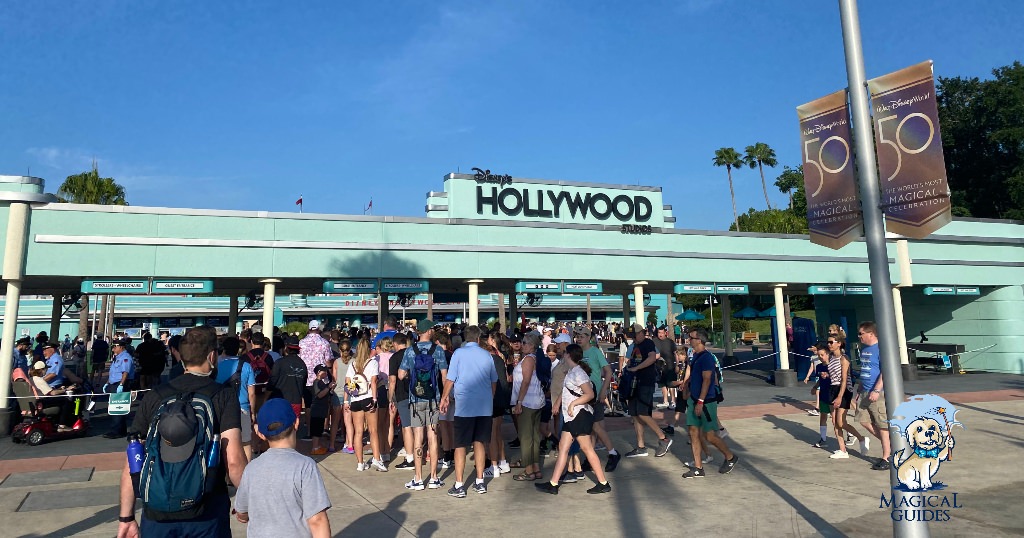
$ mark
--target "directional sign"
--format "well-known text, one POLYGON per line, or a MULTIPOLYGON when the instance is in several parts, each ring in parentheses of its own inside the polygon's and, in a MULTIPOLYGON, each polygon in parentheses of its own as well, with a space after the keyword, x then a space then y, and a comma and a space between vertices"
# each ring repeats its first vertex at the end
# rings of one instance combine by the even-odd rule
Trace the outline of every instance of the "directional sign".
POLYGON ((872 289, 870 285, 845 285, 845 295, 869 295, 872 293, 872 289))
POLYGON ((698 294, 709 295, 715 293, 715 284, 690 284, 680 283, 675 285, 673 289, 675 294, 698 294))
POLYGON ((127 415, 130 411, 133 393, 129 391, 130 392, 113 393, 109 395, 108 409, 107 411, 109 415, 127 415))
POLYGON ((980 295, 980 288, 976 287, 956 287, 956 295, 980 295))
POLYGON ((952 286, 930 286, 923 289, 925 295, 956 295, 956 288, 952 286))
POLYGON ((153 280, 151 291, 154 294, 180 294, 184 293, 197 294, 211 293, 213 290, 213 282, 210 280, 153 280))
POLYGON ((145 280, 118 280, 100 281, 86 280, 82 282, 81 289, 82 293, 123 294, 147 294, 149 291, 149 283, 145 280))
POLYGON ((324 293, 356 294, 365 293, 378 293, 378 283, 376 279, 361 279, 359 280, 329 280, 324 282, 323 287, 324 293))
POLYGON ((844 295, 844 285, 812 285, 808 287, 808 293, 812 295, 844 295))
POLYGON ((515 291, 518 293, 562 293, 562 286, 560 282, 517 282, 515 286, 515 291))
POLYGON ((563 292, 567 293, 584 294, 599 294, 603 292, 603 283, 563 282, 563 292))
POLYGON ((429 283, 425 280, 384 280, 381 284, 380 293, 398 294, 411 293, 425 293, 429 291, 429 283))
POLYGON ((742 284, 718 284, 715 286, 717 294, 728 295, 745 295, 749 293, 748 285, 742 284))

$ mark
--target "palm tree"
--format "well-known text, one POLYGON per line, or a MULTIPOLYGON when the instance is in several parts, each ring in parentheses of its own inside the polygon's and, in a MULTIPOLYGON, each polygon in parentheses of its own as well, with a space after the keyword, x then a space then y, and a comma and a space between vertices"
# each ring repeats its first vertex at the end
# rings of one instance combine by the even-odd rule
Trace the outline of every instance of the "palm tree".
POLYGON ((775 167, 778 163, 774 150, 765 143, 759 142, 751 146, 746 146, 744 161, 752 169, 756 167, 760 170, 761 181, 768 210, 772 208, 768 195, 763 170, 763 166, 775 167))
POLYGON ((729 147, 724 147, 715 151, 715 156, 712 163, 716 166, 725 166, 727 169, 732 206, 736 231, 740 231, 738 220, 733 183, 731 176, 731 169, 743 166, 743 159, 739 153, 733 148, 729 147))
POLYGON ((91 171, 69 176, 56 192, 59 201, 63 203, 95 204, 102 205, 127 205, 124 187, 115 182, 114 178, 100 178, 95 162, 91 171))

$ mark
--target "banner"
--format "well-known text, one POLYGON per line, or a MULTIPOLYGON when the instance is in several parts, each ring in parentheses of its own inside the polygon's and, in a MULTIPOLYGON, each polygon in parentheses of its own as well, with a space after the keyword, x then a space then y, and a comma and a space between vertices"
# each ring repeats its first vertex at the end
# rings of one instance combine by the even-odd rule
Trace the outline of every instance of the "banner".
POLYGON ((868 81, 875 128, 875 141, 881 192, 881 206, 886 216, 886 231, 912 238, 922 239, 952 220, 950 198, 939 127, 932 63, 930 60, 868 81))
POLYGON ((811 242, 834 249, 838 249, 863 235, 863 227, 853 159, 846 89, 797 107, 801 135, 804 181, 807 199, 807 215, 811 242))

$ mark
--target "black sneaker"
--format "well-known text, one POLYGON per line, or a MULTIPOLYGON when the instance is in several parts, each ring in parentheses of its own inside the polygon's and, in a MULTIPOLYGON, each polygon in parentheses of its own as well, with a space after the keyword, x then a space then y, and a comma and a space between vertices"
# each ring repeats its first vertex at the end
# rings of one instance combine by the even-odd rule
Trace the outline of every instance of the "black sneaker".
POLYGON ((871 466, 871 470, 884 471, 890 469, 890 465, 888 461, 884 459, 880 458, 871 466))
POLYGON ((413 461, 403 460, 402 462, 394 466, 395 469, 406 469, 413 470, 415 469, 415 465, 413 461))
POLYGON ((604 468, 605 472, 613 472, 616 468, 621 458, 621 454, 615 453, 617 454, 609 454, 608 459, 604 468))
POLYGON ((559 485, 563 484, 574 483, 578 481, 577 477, 575 473, 566 472, 559 481, 559 485))
POLYGON ((719 470, 719 474, 727 474, 731 472, 735 466, 738 461, 738 455, 733 454, 735 455, 731 458, 724 461, 719 470))
POLYGON ((519 438, 518 437, 509 442, 509 446, 512 448, 519 448, 521 445, 519 438))
POLYGON ((691 478, 702 478, 706 476, 704 469, 692 468, 682 475, 682 478, 686 479, 691 478))
POLYGON ((552 485, 548 480, 543 482, 535 483, 535 487, 540 491, 551 494, 556 495, 558 494, 559 488, 557 485, 552 485))
POLYGON ((582 477, 583 473, 588 472, 592 470, 592 468, 589 462, 589 460, 585 459, 581 462, 581 472, 578 474, 582 477))
POLYGON ((675 432, 675 430, 673 426, 666 426, 661 428, 661 429, 665 434, 670 436, 674 436, 675 432))
POLYGON ((611 489, 610 483, 607 482, 603 484, 599 483, 593 487, 587 490, 587 494, 601 494, 610 492, 612 488, 611 489))
POLYGON ((639 447, 625 454, 625 458, 646 457, 649 455, 648 449, 645 447, 639 447))
POLYGON ((466 492, 465 487, 455 487, 454 485, 448 490, 447 494, 452 497, 459 498, 466 498, 466 492))
POLYGON ((670 448, 673 443, 673 440, 667 437, 664 439, 659 441, 658 447, 655 453, 655 457, 663 457, 668 453, 670 448))

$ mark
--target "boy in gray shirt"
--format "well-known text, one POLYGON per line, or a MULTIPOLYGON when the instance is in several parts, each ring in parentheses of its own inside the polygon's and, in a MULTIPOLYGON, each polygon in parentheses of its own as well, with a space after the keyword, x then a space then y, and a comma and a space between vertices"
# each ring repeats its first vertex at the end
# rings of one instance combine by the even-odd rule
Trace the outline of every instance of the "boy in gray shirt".
POLYGON ((234 511, 239 522, 247 524, 247 536, 251 538, 265 537, 272 538, 300 536, 319 538, 332 536, 327 511, 331 504, 315 461, 295 451, 297 429, 299 420, 289 402, 278 397, 267 401, 260 409, 257 422, 257 434, 269 444, 270 449, 247 465, 236 493, 234 511))

